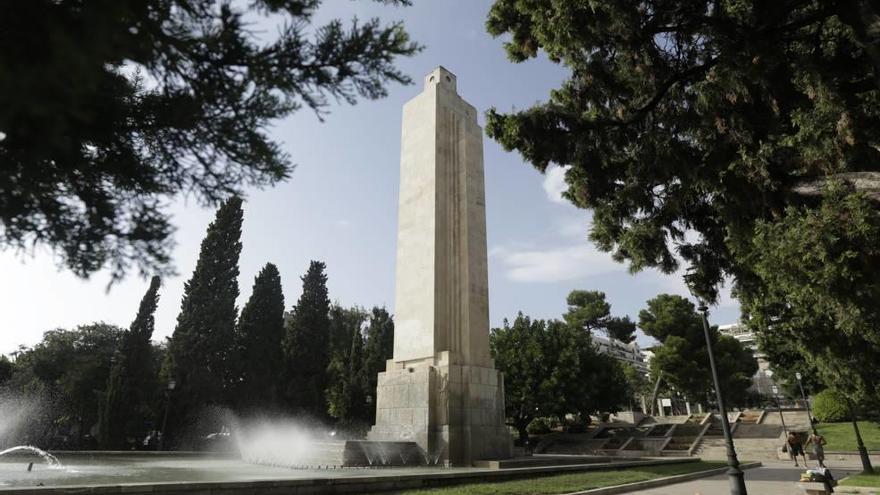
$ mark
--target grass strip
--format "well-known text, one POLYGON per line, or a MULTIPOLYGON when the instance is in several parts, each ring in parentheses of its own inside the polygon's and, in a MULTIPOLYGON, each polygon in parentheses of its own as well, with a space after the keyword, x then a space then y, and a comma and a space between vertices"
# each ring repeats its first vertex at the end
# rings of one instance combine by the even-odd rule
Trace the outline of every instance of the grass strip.
POLYGON ((446 487, 414 490, 401 492, 402 495, 554 495, 648 480, 670 476, 704 471, 724 466, 725 462, 701 462, 654 466, 643 466, 604 471, 595 471, 554 475, 535 476, 531 478, 500 482, 475 483, 446 487))
POLYGON ((850 476, 840 482, 841 485, 863 487, 880 487, 880 473, 870 474, 865 474, 863 473, 850 476))
MULTIPOLYGON (((819 423, 818 428, 819 432, 824 436, 827 442, 825 449, 827 451, 857 451, 857 445, 853 428, 851 422, 843 422, 839 423, 819 423)), ((858 421, 859 429, 865 445, 868 450, 880 450, 880 424, 867 421, 858 421)))

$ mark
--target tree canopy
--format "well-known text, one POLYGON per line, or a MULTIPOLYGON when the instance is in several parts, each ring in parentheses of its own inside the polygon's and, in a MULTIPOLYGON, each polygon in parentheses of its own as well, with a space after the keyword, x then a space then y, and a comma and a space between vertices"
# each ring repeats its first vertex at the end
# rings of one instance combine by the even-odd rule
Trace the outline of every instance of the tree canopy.
POLYGON ((284 335, 284 312, 285 306, 280 274, 275 264, 267 263, 255 278, 251 295, 242 310, 235 329, 235 347, 238 354, 235 360, 235 404, 240 412, 253 412, 256 408, 269 409, 278 405, 282 386, 280 375, 283 369, 283 358, 282 343, 284 335))
POLYGON ((605 293, 599 291, 583 290, 574 290, 569 293, 566 300, 569 309, 563 316, 564 320, 573 327, 592 333, 600 332, 611 338, 627 343, 634 341, 636 326, 634 322, 630 320, 628 316, 620 317, 614 317, 610 315, 611 305, 607 303, 605 293))
POLYGON ((876 196, 880 189, 880 155, 875 138, 880 122, 880 61, 873 31, 865 28, 878 18, 877 7, 863 0, 836 2, 782 0, 774 2, 741 1, 725 3, 681 0, 584 2, 496 0, 486 23, 491 34, 511 36, 504 46, 515 63, 534 57, 540 50, 569 70, 569 77, 547 102, 507 114, 489 111, 486 131, 507 149, 516 150, 543 172, 551 163, 567 166, 565 196, 577 206, 594 209, 590 238, 620 261, 628 261, 633 270, 656 266, 671 273, 682 259, 689 269, 688 280, 698 295, 714 301, 718 286, 728 274, 743 282, 750 269, 736 255, 751 244, 756 221, 777 219, 787 206, 813 205, 826 179, 835 177, 876 196))
POLYGON ((307 414, 319 419, 326 417, 327 409, 326 393, 327 381, 327 372, 331 357, 330 346, 331 341, 329 312, 330 307, 325 270, 325 263, 313 260, 302 280, 303 291, 285 324, 285 335, 282 341, 285 365, 283 377, 285 384, 283 397, 287 405, 294 410, 307 414))
POLYGON ((127 449, 126 438, 142 439, 147 428, 144 424, 151 420, 152 402, 157 386, 157 370, 154 365, 151 339, 155 325, 154 315, 159 299, 160 276, 153 276, 149 287, 142 299, 136 316, 129 329, 123 334, 120 347, 116 353, 115 358, 100 407, 99 428, 101 445, 112 450, 123 450, 127 449))
POLYGON ((613 358, 597 353, 590 339, 590 333, 559 320, 536 320, 519 313, 512 325, 506 319, 503 327, 494 329, 490 335, 490 346, 497 368, 504 373, 506 414, 510 424, 518 430, 521 440, 528 440, 528 425, 536 418, 546 416, 563 419, 570 414, 579 416, 588 422, 591 414, 615 412, 627 402, 627 381, 622 368, 613 358))
POLYGON ((524 110, 507 113, 492 109, 487 116, 486 132, 509 150, 515 150, 542 172, 553 164, 566 167, 567 200, 594 211, 590 236, 597 246, 635 271, 652 266, 670 273, 684 265, 692 292, 710 303, 717 299, 719 285, 731 277, 746 314, 745 322, 759 332, 783 332, 828 376, 838 372, 846 384, 838 389, 853 397, 877 390, 880 323, 877 310, 880 180, 880 35, 874 27, 880 19, 880 6, 870 1, 737 0, 732 2, 663 0, 585 2, 496 0, 486 22, 490 34, 506 37, 505 47, 510 59, 518 63, 543 53, 568 70, 568 78, 543 102, 524 110))
POLYGON ((17 392, 20 400, 26 397, 35 397, 40 405, 29 420, 34 423, 29 429, 28 441, 50 448, 69 448, 86 449, 96 447, 85 440, 89 430, 97 421, 103 391, 107 385, 113 360, 124 334, 124 329, 100 321, 72 329, 56 329, 45 332, 41 341, 32 348, 23 349, 15 361, 13 375, 7 383, 10 389, 17 392))
MULTIPOLYGON (((290 176, 293 160, 267 132, 272 123, 304 107, 323 115, 330 101, 356 102, 359 98, 376 99, 386 96, 389 83, 409 84, 411 80, 394 66, 397 59, 420 51, 399 22, 385 23, 375 18, 313 25, 322 0, 258 0, 240 3, 215 0, 124 0, 70 1, 36 0, 6 4, 0 19, 0 184, 0 247, 26 247, 35 243, 51 247, 64 265, 82 277, 107 267, 116 280, 134 266, 144 273, 169 273, 173 229, 165 207, 171 197, 184 192, 201 203, 213 205, 252 186, 269 186, 290 176), (263 19, 278 29, 256 30, 251 24, 263 19)), ((382 0, 389 4, 409 4, 406 0, 382 0)))
POLYGON ((234 330, 237 316, 236 300, 239 294, 238 280, 239 270, 238 263, 241 250, 242 200, 233 196, 220 206, 202 241, 199 257, 191 277, 185 284, 180 313, 170 341, 167 368, 178 385, 174 406, 176 413, 174 417, 182 422, 208 405, 229 404, 232 378, 235 368, 234 330))
POLYGON ((367 427, 367 422, 372 418, 365 398, 372 392, 367 388, 369 382, 366 372, 364 354, 365 340, 364 329, 369 315, 362 307, 344 308, 335 304, 330 310, 330 362, 328 368, 328 386, 326 392, 328 414, 345 427, 367 427))
MULTIPOLYGON (((674 389, 683 394, 691 400, 701 402, 710 400, 714 389, 702 320, 692 302, 680 296, 667 294, 661 294, 647 302, 647 308, 639 312, 639 327, 649 336, 656 338, 661 343, 653 349, 654 355, 650 363, 652 375, 655 379, 662 374, 663 379, 674 389)), ((734 338, 720 334, 715 326, 710 331, 719 379, 724 397, 731 405, 742 404, 746 401, 747 391, 751 384, 751 378, 757 370, 757 363, 750 351, 734 338)))

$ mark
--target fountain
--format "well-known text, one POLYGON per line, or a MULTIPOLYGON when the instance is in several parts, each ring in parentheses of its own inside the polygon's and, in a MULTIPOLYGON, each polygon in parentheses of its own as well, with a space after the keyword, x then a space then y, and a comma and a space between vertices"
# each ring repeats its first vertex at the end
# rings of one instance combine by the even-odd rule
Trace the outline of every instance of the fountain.
POLYGON ((33 446, 22 445, 14 447, 1 451, 0 452, 0 457, 22 452, 28 452, 37 455, 42 458, 49 467, 61 468, 63 467, 59 460, 53 455, 43 450, 33 446))

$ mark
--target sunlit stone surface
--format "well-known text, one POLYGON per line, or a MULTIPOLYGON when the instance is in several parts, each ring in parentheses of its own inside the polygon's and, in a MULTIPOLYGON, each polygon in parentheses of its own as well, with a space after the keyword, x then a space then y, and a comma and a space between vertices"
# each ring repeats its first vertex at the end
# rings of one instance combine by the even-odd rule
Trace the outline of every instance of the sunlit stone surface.
POLYGON ((397 252, 394 357, 379 376, 377 395, 377 420, 369 435, 370 440, 414 440, 432 461, 466 466, 475 460, 510 457, 513 443, 504 422, 503 376, 495 369, 489 351, 489 325, 485 203, 482 140, 476 109, 457 94, 455 75, 440 66, 425 77, 424 91, 404 105, 401 160, 398 243, 397 252))

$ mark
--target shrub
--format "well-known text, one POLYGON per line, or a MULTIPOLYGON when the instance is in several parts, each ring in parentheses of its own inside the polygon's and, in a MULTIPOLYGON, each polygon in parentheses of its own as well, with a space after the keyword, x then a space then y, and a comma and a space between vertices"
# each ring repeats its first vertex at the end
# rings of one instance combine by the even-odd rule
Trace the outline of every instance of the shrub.
POLYGON ((528 425, 527 430, 531 434, 546 434, 551 432, 551 425, 549 421, 545 418, 536 418, 528 425))
POLYGON ((847 406, 846 399, 842 394, 831 389, 827 389, 813 396, 812 412, 819 421, 826 423, 845 421, 849 419, 849 410, 847 406))

